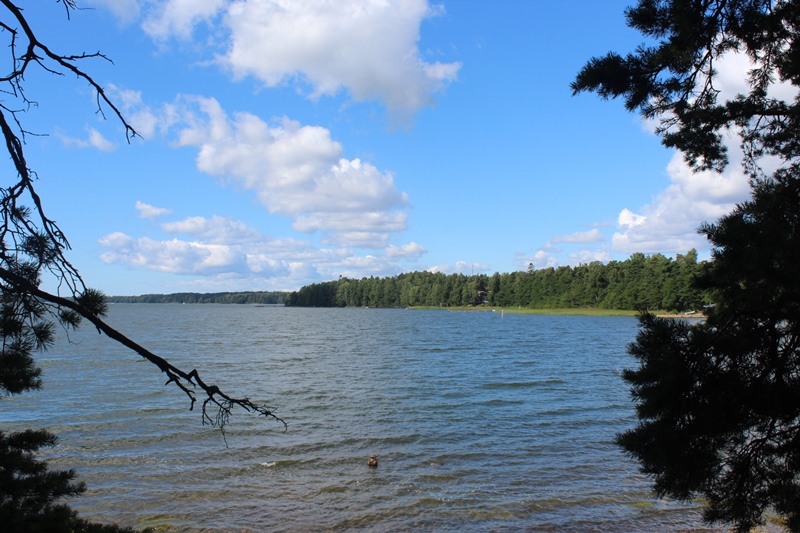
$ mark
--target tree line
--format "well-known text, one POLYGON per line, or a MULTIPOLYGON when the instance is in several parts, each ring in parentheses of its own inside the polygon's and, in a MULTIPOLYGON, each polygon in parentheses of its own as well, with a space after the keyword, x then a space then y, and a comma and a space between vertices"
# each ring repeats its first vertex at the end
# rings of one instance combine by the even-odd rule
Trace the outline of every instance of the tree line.
POLYGON ((285 304, 289 292, 273 291, 252 291, 250 292, 191 293, 149 294, 134 296, 111 296, 107 298, 107 302, 116 303, 206 303, 229 304, 285 304))
POLYGON ((646 255, 637 252, 624 261, 596 262, 575 266, 535 269, 530 264, 527 271, 473 275, 420 272, 403 273, 393 277, 353 279, 342 277, 337 280, 307 285, 287 296, 286 305, 302 307, 400 307, 423 306, 449 307, 479 305, 541 309, 564 308, 597 308, 635 310, 652 309, 682 312, 699 309, 709 301, 705 293, 691 283, 707 266, 705 262, 698 262, 696 249, 684 254, 679 254, 673 259, 660 254, 646 255))

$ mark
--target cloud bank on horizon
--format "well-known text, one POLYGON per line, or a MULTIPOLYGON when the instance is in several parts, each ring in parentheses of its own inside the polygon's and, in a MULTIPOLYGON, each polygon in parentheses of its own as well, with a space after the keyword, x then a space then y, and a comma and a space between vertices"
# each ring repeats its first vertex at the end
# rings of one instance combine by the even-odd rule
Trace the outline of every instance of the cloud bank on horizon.
MULTIPOLYGON (((130 209, 152 224, 159 237, 138 236, 129 231, 110 231, 99 239, 103 263, 180 276, 180 286, 194 290, 290 289, 335 277, 385 276, 416 269, 470 274, 500 270, 489 262, 453 257, 446 263, 426 264, 426 244, 403 239, 409 228, 413 195, 402 191, 391 168, 381 168, 366 158, 345 156, 347 149, 327 125, 309 124, 279 113, 267 118, 243 109, 226 109, 214 95, 190 90, 167 102, 150 101, 137 88, 112 87, 134 125, 147 143, 167 143, 175 150, 191 150, 197 171, 258 203, 268 214, 289 220, 294 236, 273 236, 226 213, 209 216, 173 217, 174 205, 152 205, 144 195, 130 209)), ((309 105, 344 95, 349 106, 378 104, 393 122, 414 128, 413 117, 448 96, 448 86, 465 82, 459 74, 470 65, 457 61, 432 61, 418 48, 424 21, 446 16, 446 6, 423 1, 345 0, 334 2, 322 0, 91 0, 91 4, 109 9, 122 24, 137 26, 163 55, 190 45, 206 59, 195 68, 215 70, 235 85, 249 79, 265 92, 290 87, 309 105)), ((701 222, 715 220, 748 196, 748 181, 734 160, 724 174, 712 172, 693 173, 676 152, 665 170, 670 185, 643 205, 627 207, 603 221, 587 221, 583 228, 507 252, 508 262, 520 269, 604 261, 635 252, 675 254, 708 247, 696 231, 701 222)), ((111 151, 115 146, 92 128, 86 140, 61 137, 66 146, 111 151)), ((737 60, 720 65, 722 80, 739 80, 747 64, 737 60)))

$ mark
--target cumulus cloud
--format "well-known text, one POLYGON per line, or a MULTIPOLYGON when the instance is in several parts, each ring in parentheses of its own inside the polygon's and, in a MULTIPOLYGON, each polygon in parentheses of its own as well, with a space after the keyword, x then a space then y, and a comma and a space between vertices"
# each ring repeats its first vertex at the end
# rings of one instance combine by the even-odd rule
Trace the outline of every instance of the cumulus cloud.
POLYGON ((104 250, 100 258, 104 263, 204 279, 201 286, 206 290, 241 290, 246 287, 266 287, 271 290, 296 289, 306 284, 337 277, 391 276, 405 271, 404 262, 418 259, 426 250, 416 243, 388 246, 379 253, 361 255, 346 247, 330 248, 320 247, 306 241, 289 238, 274 239, 238 220, 223 216, 204 217, 194 216, 160 224, 165 237, 157 239, 146 237, 136 238, 121 232, 112 232, 97 241, 104 250))
POLYGON ((186 110, 178 137, 177 145, 198 147, 197 166, 201 171, 254 192, 270 212, 290 217, 296 230, 304 232, 324 232, 327 242, 347 246, 385 246, 389 233, 406 230, 408 195, 397 191, 393 175, 359 159, 348 160, 342 156, 342 145, 331 138, 329 129, 317 126, 304 126, 285 117, 272 125, 249 113, 237 113, 232 118, 227 115, 216 100, 211 98, 189 97, 187 103, 196 105, 195 110, 186 110))
POLYGON ((388 2, 375 0, 307 1, 280 0, 264 1, 247 0, 230 4, 225 19, 231 30, 230 48, 217 60, 237 77, 254 76, 270 87, 301 77, 312 86, 312 97, 334 94, 345 87, 356 101, 381 100, 391 109, 413 111, 431 103, 431 94, 442 89, 447 82, 454 80, 460 67, 458 63, 426 63, 421 59, 417 46, 421 21, 434 13, 425 0, 406 0, 402 2, 388 2))
POLYGON ((428 251, 420 244, 412 242, 398 247, 394 245, 388 246, 385 253, 386 257, 394 259, 402 258, 407 259, 418 259, 428 251))
POLYGON ((106 263, 115 264, 123 264, 168 273, 209 275, 237 269, 237 262, 241 259, 230 246, 198 242, 184 241, 177 239, 159 241, 146 237, 135 239, 118 231, 99 239, 99 244, 109 250, 101 255, 101 260, 106 263))
MULTIPOLYGON (((624 253, 642 252, 649 253, 684 253, 691 248, 704 249, 709 248, 705 238, 696 232, 703 222, 713 222, 733 209, 736 203, 747 199, 750 190, 748 179, 739 165, 739 155, 723 174, 711 171, 693 172, 683 160, 682 154, 676 153, 668 165, 667 172, 672 183, 648 204, 640 208, 638 214, 626 208, 620 212, 617 223, 618 230, 612 237, 612 251, 624 253)), ((731 155, 739 154, 737 146, 730 146, 731 155)))
POLYGON ((153 219, 157 218, 161 216, 172 214, 172 210, 165 208, 161 208, 150 205, 140 201, 137 201, 135 205, 136 208, 139 212, 139 218, 153 219))
POLYGON ((94 0, 128 19, 142 7, 145 11, 141 29, 162 46, 169 38, 190 39, 199 25, 213 27, 213 38, 203 40, 204 47, 213 42, 217 50, 213 62, 237 79, 252 77, 267 87, 294 84, 314 99, 347 91, 354 101, 381 101, 393 114, 405 117, 434 102, 432 96, 457 78, 461 65, 456 62, 427 62, 419 52, 420 27, 423 19, 443 14, 443 7, 429 5, 428 0, 406 0, 395 2, 380 0, 303 0, 155 0, 139 4, 134 0, 124 0, 119 5, 108 0, 94 0))
POLYGON ((268 122, 250 113, 227 114, 216 99, 187 95, 154 109, 144 103, 140 92, 113 87, 125 111, 144 138, 163 136, 174 139, 174 147, 188 147, 197 149, 196 165, 199 170, 241 190, 252 191, 269 212, 290 218, 294 229, 301 232, 321 234, 324 245, 383 249, 392 242, 391 235, 404 231, 408 223, 408 195, 397 190, 393 174, 358 158, 350 159, 343 157, 343 146, 331 138, 331 132, 324 127, 305 125, 285 117, 268 122))

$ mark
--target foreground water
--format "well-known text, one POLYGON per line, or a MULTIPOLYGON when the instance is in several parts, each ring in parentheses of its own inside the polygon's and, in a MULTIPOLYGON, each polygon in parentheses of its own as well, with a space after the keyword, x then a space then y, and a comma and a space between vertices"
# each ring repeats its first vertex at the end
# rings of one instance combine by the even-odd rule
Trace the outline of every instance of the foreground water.
POLYGON ((46 455, 55 467, 77 469, 90 491, 72 503, 84 517, 135 526, 162 526, 191 531, 682 531, 702 529, 697 506, 655 500, 637 466, 613 444, 614 434, 635 424, 633 407, 619 373, 635 363, 624 351, 638 329, 635 318, 501 315, 497 313, 355 309, 310 309, 222 305, 111 305, 109 322, 178 366, 197 370, 226 390, 278 408, 289 428, 239 412, 231 422, 226 444, 218 431, 201 426, 198 412, 187 412, 188 401, 175 387, 163 387, 164 380, 155 367, 87 327, 40 357, 46 383, 43 391, 0 400, 2 428, 46 427, 60 436, 60 444, 46 455), (379 455, 378 469, 365 465, 370 454, 379 455))

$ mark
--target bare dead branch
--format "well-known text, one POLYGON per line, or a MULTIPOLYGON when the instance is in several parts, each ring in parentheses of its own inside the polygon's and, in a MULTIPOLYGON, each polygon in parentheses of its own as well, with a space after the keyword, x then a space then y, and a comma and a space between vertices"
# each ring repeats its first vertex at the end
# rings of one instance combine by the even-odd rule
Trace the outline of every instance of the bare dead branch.
MULTIPOLYGON (((124 128, 127 142, 138 135, 99 83, 78 65, 84 60, 98 59, 114 63, 111 59, 100 52, 63 55, 54 52, 38 39, 15 0, 0 0, 0 5, 14 21, 0 21, 0 33, 6 32, 11 65, 10 72, 0 78, 0 91, 13 97, 22 109, 16 109, 0 102, 0 132, 17 177, 6 187, 0 187, 0 291, 4 298, 2 309, 21 325, 12 338, 2 338, 2 344, 17 342, 31 342, 42 345, 47 342, 50 323, 41 318, 48 313, 65 326, 76 327, 81 317, 91 322, 99 332, 132 350, 161 370, 167 376, 166 385, 173 384, 189 398, 192 411, 198 399, 202 400, 201 418, 203 423, 220 429, 224 438, 225 429, 234 408, 239 407, 246 411, 280 422, 287 429, 287 423, 275 414, 273 409, 253 402, 249 399, 230 396, 215 385, 204 382, 196 369, 186 372, 140 345, 110 326, 101 318, 102 314, 80 304, 80 298, 89 292, 81 276, 65 255, 70 246, 68 239, 56 223, 46 215, 42 202, 33 185, 38 176, 28 167, 24 151, 25 131, 19 116, 37 103, 28 99, 24 86, 25 75, 31 66, 38 67, 45 72, 59 76, 70 73, 87 83, 95 91, 97 112, 104 117, 108 108, 124 128), (58 290, 56 294, 39 289, 41 272, 50 272, 56 278, 58 290)), ((64 6, 68 18, 77 5, 75 0, 58 0, 64 6)))

